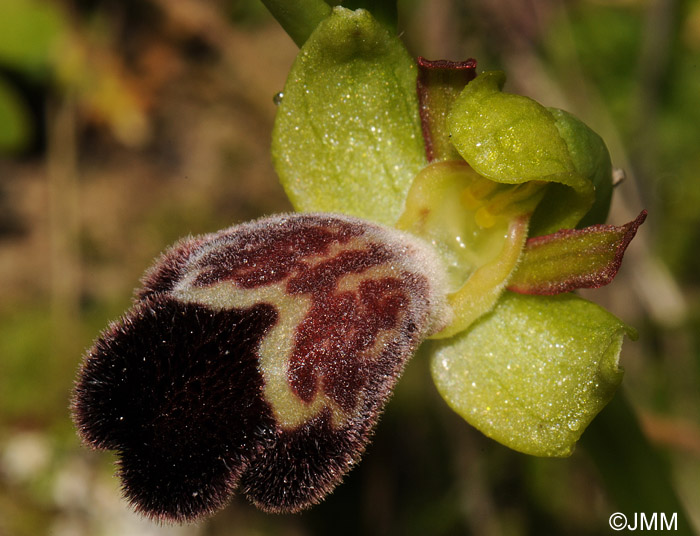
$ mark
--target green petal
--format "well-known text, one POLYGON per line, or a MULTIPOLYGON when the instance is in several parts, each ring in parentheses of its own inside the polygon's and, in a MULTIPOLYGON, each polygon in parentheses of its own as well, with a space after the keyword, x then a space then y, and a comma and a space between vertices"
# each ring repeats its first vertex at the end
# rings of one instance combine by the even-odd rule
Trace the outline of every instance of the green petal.
POLYGON ((535 237, 528 240, 517 268, 510 278, 508 289, 523 294, 551 295, 572 291, 581 288, 596 288, 609 284, 615 277, 621 265, 624 254, 639 227, 646 220, 647 212, 643 210, 636 219, 622 226, 615 226, 598 224, 578 230, 565 229, 553 234, 535 237))
POLYGON ((491 313, 483 317, 468 331, 448 340, 434 343, 431 367, 434 380, 442 396, 455 411, 486 435, 518 451, 539 456, 567 456, 571 453, 577 440, 593 418, 611 399, 622 378, 622 373, 617 364, 624 334, 633 335, 633 331, 599 306, 572 295, 549 297, 519 295, 506 292, 491 313))
POLYGON ((417 90, 422 128, 427 158, 430 162, 439 161, 460 160, 460 156, 452 143, 446 123, 448 114, 456 98, 467 84, 476 77, 476 60, 471 59, 461 62, 455 62, 443 60, 433 61, 418 57, 418 67, 417 90))
POLYGON ((516 184, 534 180, 553 183, 542 204, 550 198, 545 210, 538 210, 533 217, 534 231, 538 234, 574 226, 590 208, 594 199, 594 187, 588 178, 580 173, 570 153, 568 143, 561 135, 554 115, 538 103, 526 97, 501 92, 506 76, 501 72, 484 72, 468 84, 457 98, 449 114, 447 122, 454 146, 463 158, 481 175, 499 183, 516 184))
POLYGON ((336 6, 331 16, 322 22, 303 46, 290 72, 276 119, 273 135, 273 156, 280 179, 294 207, 301 211, 340 212, 392 225, 401 213, 406 195, 413 178, 426 163, 420 125, 416 92, 416 66, 397 37, 391 34, 365 10, 351 11, 336 6))
POLYGON ((505 73, 498 71, 483 72, 465 87, 457 98, 449 114, 448 125, 454 146, 465 160, 480 174, 495 181, 513 184, 574 171, 575 167, 569 155, 567 145, 560 136, 550 112, 535 101, 523 96, 501 92, 505 79, 505 73))
POLYGON ((591 181, 595 189, 595 202, 587 214, 577 225, 581 228, 605 222, 608 215, 612 194, 612 166, 609 152, 602 138, 581 121, 569 113, 560 109, 548 108, 555 120, 555 124, 562 139, 566 142, 569 154, 578 172, 591 181))

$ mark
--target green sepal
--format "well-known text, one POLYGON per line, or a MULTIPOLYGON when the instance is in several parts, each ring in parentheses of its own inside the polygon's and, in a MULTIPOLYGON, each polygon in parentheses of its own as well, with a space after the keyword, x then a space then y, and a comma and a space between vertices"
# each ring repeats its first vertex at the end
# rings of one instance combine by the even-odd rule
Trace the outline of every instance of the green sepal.
POLYGON ((398 38, 390 33, 365 10, 352 11, 336 6, 330 16, 322 21, 303 46, 289 74, 274 126, 272 150, 275 166, 283 186, 296 210, 340 212, 392 225, 402 212, 405 198, 413 178, 426 163, 420 125, 416 92, 417 68, 398 38))
POLYGON ((327 3, 332 6, 336 6, 341 5, 346 8, 352 10, 364 9, 370 12, 374 18, 392 32, 396 33, 398 25, 398 4, 397 0, 327 0, 327 3))
POLYGON ((480 319, 468 330, 450 339, 432 342, 431 372, 439 392, 451 407, 466 420, 486 435, 517 451, 538 456, 569 456, 573 450, 576 442, 592 419, 611 399, 622 378, 622 371, 617 364, 624 334, 635 337, 635 332, 601 307, 570 294, 550 297, 520 295, 506 292, 492 311, 480 319))
POLYGON ((483 72, 467 85, 455 101, 447 121, 453 144, 461 156, 481 175, 497 182, 509 184, 518 184, 534 180, 552 183, 541 205, 533 216, 533 233, 544 234, 564 228, 574 227, 593 205, 595 190, 590 180, 579 172, 570 154, 567 143, 560 133, 556 119, 551 112, 530 98, 502 92, 505 76, 501 71, 483 72))

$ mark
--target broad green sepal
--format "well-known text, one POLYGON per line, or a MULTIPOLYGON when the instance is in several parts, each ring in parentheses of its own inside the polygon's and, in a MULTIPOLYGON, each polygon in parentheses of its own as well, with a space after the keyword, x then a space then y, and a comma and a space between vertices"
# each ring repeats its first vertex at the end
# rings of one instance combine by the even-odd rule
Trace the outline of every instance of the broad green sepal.
POLYGON ((274 127, 272 149, 276 170, 291 202, 298 211, 340 212, 392 225, 402 212, 405 198, 413 178, 426 163, 419 119, 416 86, 417 68, 398 38, 390 33, 365 10, 351 11, 337 6, 329 17, 322 21, 303 46, 289 74, 274 127))
POLYGON ((328 0, 327 3, 331 5, 341 5, 346 8, 353 10, 364 9, 370 12, 377 21, 394 33, 397 33, 398 19, 398 11, 397 0, 328 0))
POLYGON ((555 118, 550 111, 530 98, 501 92, 506 76, 500 71, 483 72, 467 85, 456 100, 449 114, 447 123, 454 146, 463 158, 481 175, 499 183, 516 184, 534 180, 552 183, 542 203, 533 217, 533 232, 541 234, 575 226, 593 204, 595 192, 591 181, 579 172, 565 140, 561 135, 555 118))
POLYGON ((617 364, 624 334, 635 336, 634 332, 601 307, 570 294, 552 297, 526 296, 505 292, 491 313, 483 317, 468 330, 451 339, 433 343, 431 369, 438 390, 450 406, 467 421, 486 435, 515 450, 531 455, 560 457, 571 455, 576 442, 592 419, 611 399, 622 378, 622 371, 617 364))

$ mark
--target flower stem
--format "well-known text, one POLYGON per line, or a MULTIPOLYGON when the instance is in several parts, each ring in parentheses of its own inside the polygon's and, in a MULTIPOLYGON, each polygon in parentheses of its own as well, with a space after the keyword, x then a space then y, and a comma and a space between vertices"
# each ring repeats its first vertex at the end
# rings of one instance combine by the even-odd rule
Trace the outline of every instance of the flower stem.
POLYGON ((296 0, 291 2, 288 0, 262 0, 263 3, 296 44, 301 47, 308 38, 319 23, 331 13, 331 8, 327 3, 322 0, 296 0))

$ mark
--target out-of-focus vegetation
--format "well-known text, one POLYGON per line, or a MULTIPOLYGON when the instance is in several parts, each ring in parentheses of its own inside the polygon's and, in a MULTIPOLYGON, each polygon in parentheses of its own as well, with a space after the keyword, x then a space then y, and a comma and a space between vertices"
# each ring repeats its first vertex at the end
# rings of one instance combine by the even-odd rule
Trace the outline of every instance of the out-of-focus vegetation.
MULTIPOLYGON (((361 464, 323 505, 297 516, 262 515, 240 498, 208 522, 183 528, 154 525, 135 516, 120 499, 111 458, 79 446, 69 418, 69 395, 80 357, 95 335, 128 306, 132 288, 153 257, 182 235, 204 233, 259 216, 290 209, 269 162, 269 138, 275 111, 273 95, 281 89, 297 48, 256 0, 1 0, 0 5, 0 536, 148 534, 420 534, 443 535, 609 534, 608 516, 619 509, 604 482, 615 478, 615 461, 604 479, 583 444, 569 460, 545 460, 517 454, 481 436, 447 408, 432 387, 426 360, 419 354, 409 366, 361 464)), ((625 387, 648 437, 667 460, 673 480, 696 525, 700 523, 700 259, 695 245, 700 238, 700 4, 697 0, 441 1, 402 1, 400 30, 413 53, 430 59, 477 57, 481 69, 502 68, 509 73, 509 89, 579 115, 608 142, 615 165, 626 170, 627 180, 616 189, 610 220, 617 224, 630 221, 642 207, 650 212, 613 286, 587 294, 640 331, 640 342, 624 345, 625 387)))

